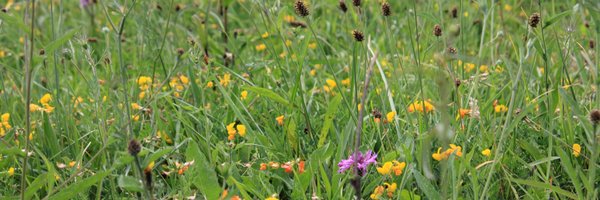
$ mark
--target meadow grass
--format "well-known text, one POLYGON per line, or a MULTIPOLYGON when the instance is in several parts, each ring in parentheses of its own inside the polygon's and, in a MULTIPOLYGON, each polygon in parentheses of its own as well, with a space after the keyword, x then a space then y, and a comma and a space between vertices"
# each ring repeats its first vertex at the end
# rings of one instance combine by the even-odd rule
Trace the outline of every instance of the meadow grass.
POLYGON ((0 199, 365 199, 598 199, 600 191, 598 167, 600 110, 598 70, 600 54, 595 44, 600 38, 600 4, 593 1, 534 1, 512 0, 447 1, 333 0, 97 0, 66 1, 54 0, 8 0, 1 4, 0 23, 0 199))

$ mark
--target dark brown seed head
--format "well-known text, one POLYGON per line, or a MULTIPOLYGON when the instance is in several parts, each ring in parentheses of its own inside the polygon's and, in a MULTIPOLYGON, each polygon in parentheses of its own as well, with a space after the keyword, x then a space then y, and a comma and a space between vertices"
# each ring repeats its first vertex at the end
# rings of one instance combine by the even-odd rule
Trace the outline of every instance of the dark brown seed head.
POLYGON ((457 7, 453 7, 451 11, 451 14, 452 18, 457 18, 458 16, 458 12, 457 7))
POLYGON ((362 0, 353 0, 353 5, 357 7, 360 7, 362 3, 362 0))
POLYGON ((451 54, 456 54, 457 53, 457 49, 453 47, 448 47, 448 52, 451 54))
POLYGON ((307 26, 304 22, 298 21, 291 21, 289 22, 290 26, 295 27, 297 27, 306 28, 307 26))
POLYGON ((436 24, 434 27, 433 33, 436 37, 440 37, 442 34, 442 30, 439 24, 436 24))
POLYGON ((40 55, 45 55, 45 50, 44 49, 40 49, 39 54, 40 55))
POLYGON ((141 145, 137 140, 133 139, 129 142, 128 149, 128 151, 130 155, 135 156, 141 151, 141 145))
POLYGON ((178 3, 175 7, 175 11, 178 12, 182 9, 182 6, 179 4, 178 3))
POLYGON ((6 8, 2 8, 1 11, 5 13, 7 13, 8 10, 6 8))
POLYGON ((590 26, 589 21, 586 20, 584 23, 584 26, 587 28, 591 27, 590 26))
POLYGON ((382 2, 381 8, 383 16, 390 16, 391 14, 391 10, 390 6, 388 2, 384 2, 383 4, 382 2))
POLYGON ((186 51, 182 48, 177 48, 176 53, 177 51, 178 56, 180 56, 184 54, 185 52, 186 51))
POLYGON ((340 0, 339 3, 339 7, 341 11, 345 13, 348 10, 347 5, 346 5, 344 0, 340 0))
POLYGON ((459 79, 455 79, 455 86, 458 87, 461 85, 461 80, 459 79))
POLYGON ((589 43, 589 45, 590 49, 594 49, 595 47, 595 41, 594 40, 590 40, 589 43))
POLYGON ((379 120, 382 116, 381 112, 377 110, 373 110, 372 113, 372 114, 374 117, 375 118, 379 118, 379 120))
POLYGON ((364 39, 364 35, 361 31, 357 30, 353 30, 352 33, 352 34, 354 38, 357 42, 362 42, 364 39))
POLYGON ((595 125, 599 124, 600 122, 600 110, 592 110, 590 114, 590 121, 595 125))
POLYGON ((308 16, 310 13, 306 5, 303 0, 299 0, 295 2, 295 11, 299 16, 304 17, 308 16))
POLYGON ((162 6, 160 4, 156 4, 156 7, 155 8, 160 11, 162 10, 162 6))
POLYGON ((98 39, 94 37, 91 37, 87 39, 87 42, 90 43, 95 43, 99 40, 98 39))
POLYGON ((529 21, 529 25, 534 28, 536 28, 538 25, 541 19, 541 18, 539 13, 534 13, 530 16, 529 21))

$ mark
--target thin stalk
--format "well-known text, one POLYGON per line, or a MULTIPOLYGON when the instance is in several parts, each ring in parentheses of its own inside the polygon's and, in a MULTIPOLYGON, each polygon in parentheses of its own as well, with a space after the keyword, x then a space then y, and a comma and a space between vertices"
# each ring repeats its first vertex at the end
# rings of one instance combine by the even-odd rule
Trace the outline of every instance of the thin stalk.
POLYGON ((30 18, 30 26, 29 41, 26 40, 24 43, 24 50, 29 52, 25 54, 25 67, 26 97, 25 112, 26 118, 25 151, 25 156, 23 160, 22 170, 21 177, 21 188, 20 186, 21 199, 24 200, 25 198, 25 193, 27 185, 26 182, 26 178, 28 162, 28 156, 30 141, 28 138, 31 132, 31 122, 30 109, 29 105, 31 102, 31 75, 33 59, 34 33, 35 25, 34 21, 35 17, 35 0, 27 0, 26 3, 27 7, 25 11, 24 21, 27 23, 27 19, 30 18), (29 18, 29 12, 31 12, 31 16, 29 18), (28 7, 31 2, 31 8, 28 7))

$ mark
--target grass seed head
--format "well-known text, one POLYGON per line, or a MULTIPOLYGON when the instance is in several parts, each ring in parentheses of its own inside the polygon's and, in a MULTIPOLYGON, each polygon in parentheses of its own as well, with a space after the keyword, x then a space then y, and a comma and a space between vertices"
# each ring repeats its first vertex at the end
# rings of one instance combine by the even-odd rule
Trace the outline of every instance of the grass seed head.
POLYGON ((534 13, 530 16, 529 21, 529 25, 534 28, 536 28, 541 20, 540 14, 538 13, 534 13))
POLYGON ((295 2, 295 7, 294 5, 295 11, 299 16, 305 17, 309 15, 310 13, 308 9, 308 8, 304 2, 304 1, 299 0, 295 2))

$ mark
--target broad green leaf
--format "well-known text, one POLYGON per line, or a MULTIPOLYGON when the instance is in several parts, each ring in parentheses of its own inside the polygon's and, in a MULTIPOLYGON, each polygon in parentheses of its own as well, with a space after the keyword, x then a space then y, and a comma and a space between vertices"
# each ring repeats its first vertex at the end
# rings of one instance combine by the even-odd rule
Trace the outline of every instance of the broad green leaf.
POLYGON ((423 176, 419 172, 415 170, 413 173, 414 176, 418 186, 429 199, 440 199, 440 196, 438 192, 435 188, 429 181, 428 179, 427 179, 423 176))
POLYGON ((165 147, 157 151, 147 158, 146 159, 144 163, 147 164, 148 164, 153 161, 155 161, 161 157, 172 152, 173 151, 173 147, 165 147))
POLYGON ((562 18, 566 17, 567 16, 573 12, 570 10, 568 10, 558 14, 551 17, 547 20, 544 21, 544 24, 543 29, 545 29, 555 23, 562 18))
POLYGON ((29 184, 25 192, 25 199, 33 199, 31 198, 35 195, 37 191, 43 187, 46 182, 46 180, 48 177, 48 176, 45 172, 44 174, 37 175, 39 176, 30 184, 29 184))
POLYGON ((336 95, 330 102, 328 106, 329 106, 326 112, 324 119, 323 125, 320 133, 319 140, 317 147, 321 147, 324 145, 328 135, 330 129, 333 123, 333 120, 338 110, 338 107, 342 100, 341 95, 336 95))
POLYGON ((71 199, 75 197, 76 195, 81 194, 85 194, 87 189, 93 185, 101 181, 107 176, 111 173, 110 169, 109 171, 104 171, 97 173, 94 175, 76 182, 72 183, 67 187, 63 189, 60 190, 60 191, 49 198, 51 200, 56 200, 71 199))
POLYGON ((194 160, 194 164, 190 166, 189 171, 186 175, 191 176, 192 183, 197 187, 198 187, 205 197, 205 199, 218 199, 222 189, 219 184, 216 173, 214 169, 206 158, 204 154, 202 154, 196 142, 191 140, 188 145, 186 152, 186 159, 189 161, 194 160))
POLYGON ((549 190, 556 193, 557 194, 562 195, 568 197, 572 199, 577 199, 576 195, 568 191, 564 190, 559 187, 555 186, 549 184, 531 180, 515 179, 511 179, 511 181, 520 184, 528 185, 532 187, 549 190))
POLYGON ((297 126, 295 122, 296 121, 291 120, 288 124, 287 131, 287 141, 289 145, 293 148, 293 150, 297 152, 298 150, 298 139, 296 130, 297 126))
POLYGON ((52 42, 44 46, 44 50, 49 53, 53 52, 69 40, 81 29, 75 28, 64 34, 59 38, 52 42))
POLYGON ((255 87, 242 87, 245 89, 256 93, 260 95, 268 98, 272 100, 282 104, 291 108, 296 108, 296 106, 292 104, 287 100, 282 97, 271 90, 264 88, 253 86, 255 87))
POLYGON ((119 187, 127 191, 134 192, 140 192, 144 190, 142 184, 139 179, 133 177, 120 175, 117 182, 119 187))

